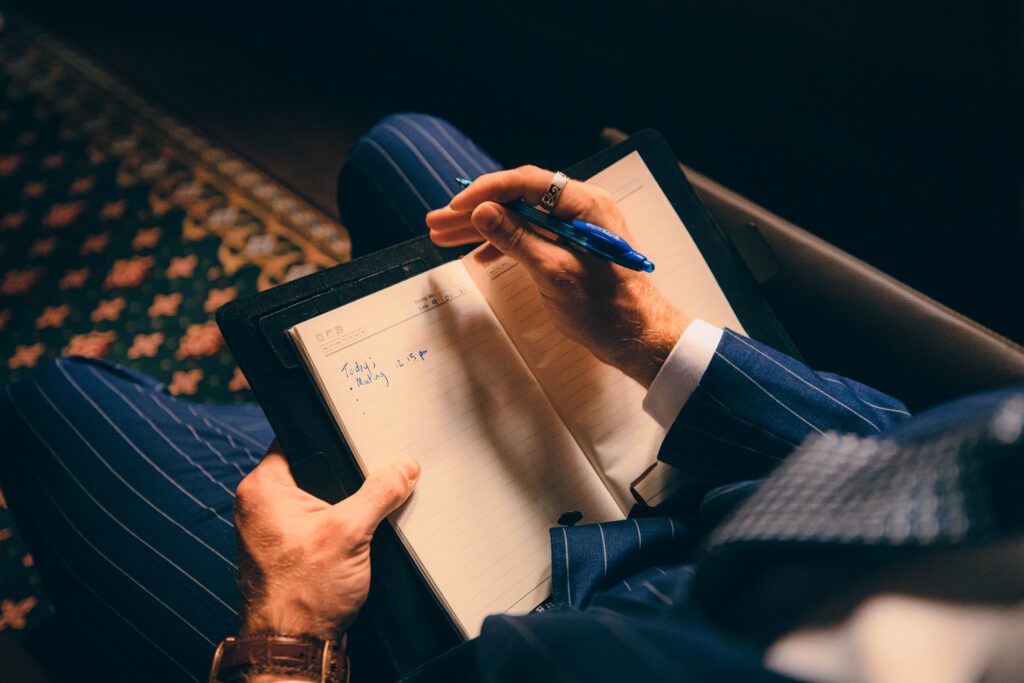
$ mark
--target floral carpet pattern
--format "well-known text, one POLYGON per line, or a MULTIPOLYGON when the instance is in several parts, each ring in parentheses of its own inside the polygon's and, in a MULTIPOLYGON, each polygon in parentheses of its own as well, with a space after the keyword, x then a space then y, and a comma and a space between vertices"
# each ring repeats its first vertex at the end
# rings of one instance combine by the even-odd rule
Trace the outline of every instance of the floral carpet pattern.
MULTIPOLYGON (((0 22, 0 385, 15 381, 53 357, 74 354, 101 357, 145 372, 166 383, 170 392, 200 401, 221 403, 253 400, 246 381, 228 351, 213 318, 219 305, 350 258, 348 235, 341 226, 248 165, 137 95, 96 65, 21 22, 0 22)), ((0 495, 0 634, 26 630, 50 613, 50 606, 0 495)))

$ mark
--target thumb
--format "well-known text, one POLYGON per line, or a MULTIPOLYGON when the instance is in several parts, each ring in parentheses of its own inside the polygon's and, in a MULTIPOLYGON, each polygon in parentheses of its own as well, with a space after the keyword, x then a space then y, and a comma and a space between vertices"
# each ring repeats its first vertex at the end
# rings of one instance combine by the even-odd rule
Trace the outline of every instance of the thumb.
POLYGON ((411 494, 420 476, 420 464, 409 456, 400 456, 389 465, 369 473, 361 487, 353 494, 335 506, 369 536, 388 515, 403 504, 411 494))
POLYGON ((473 212, 471 218, 472 223, 479 233, 503 253, 531 268, 549 259, 553 253, 558 254, 559 248, 533 230, 517 216, 513 215, 508 209, 494 202, 483 202, 473 212))

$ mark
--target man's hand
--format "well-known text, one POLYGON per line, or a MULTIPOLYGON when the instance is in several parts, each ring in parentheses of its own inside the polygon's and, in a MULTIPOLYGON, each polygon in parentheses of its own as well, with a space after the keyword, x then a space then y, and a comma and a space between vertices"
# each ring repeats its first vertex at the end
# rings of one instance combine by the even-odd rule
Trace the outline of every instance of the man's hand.
POLYGON ((239 549, 239 578, 245 606, 242 634, 269 633, 283 635, 307 635, 323 639, 336 638, 348 628, 366 599, 370 581, 369 543, 378 524, 409 497, 421 473, 416 460, 400 457, 391 466, 372 472, 357 492, 333 506, 297 488, 276 440, 263 461, 239 484, 236 496, 235 517, 239 549))
MULTIPOLYGON (((518 169, 483 175, 453 199, 449 206, 429 213, 426 219, 432 240, 440 246, 454 246, 486 240, 527 268, 553 321, 562 334, 590 349, 597 358, 621 370, 648 387, 690 321, 660 294, 648 276, 610 263, 593 255, 578 253, 556 245, 538 229, 497 203, 521 199, 534 206, 551 183, 552 172, 526 165, 518 169)), ((623 217, 609 192, 571 180, 562 191, 554 214, 567 220, 581 219, 606 228, 632 241, 623 217)))

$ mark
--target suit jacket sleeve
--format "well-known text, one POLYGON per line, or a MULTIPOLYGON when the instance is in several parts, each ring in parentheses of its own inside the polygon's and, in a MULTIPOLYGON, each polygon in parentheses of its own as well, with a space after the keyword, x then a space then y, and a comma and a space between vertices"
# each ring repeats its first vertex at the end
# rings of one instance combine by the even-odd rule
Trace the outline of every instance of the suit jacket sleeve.
MULTIPOLYGON (((760 477, 766 474, 809 435, 831 431, 870 435, 911 416, 902 402, 862 384, 830 373, 817 372, 787 355, 726 329, 715 347, 700 364, 706 368, 690 388, 669 428, 658 455, 658 460, 674 465, 709 484, 718 485, 760 477)), ((648 403, 661 403, 649 394, 645 406, 653 414, 648 403)), ((656 390, 657 378, 650 389, 656 390)))

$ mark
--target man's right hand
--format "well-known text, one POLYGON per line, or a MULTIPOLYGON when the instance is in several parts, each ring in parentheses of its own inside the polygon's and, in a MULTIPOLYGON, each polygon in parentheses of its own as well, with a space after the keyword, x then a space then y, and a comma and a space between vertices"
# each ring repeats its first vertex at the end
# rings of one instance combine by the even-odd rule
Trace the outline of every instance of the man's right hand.
MULTIPOLYGON (((690 321, 662 296, 646 274, 621 267, 589 254, 582 254, 557 245, 533 226, 500 204, 522 198, 527 204, 536 205, 552 180, 552 172, 531 166, 481 176, 451 201, 450 206, 430 212, 426 218, 432 240, 440 246, 456 246, 485 240, 527 268, 555 325, 564 335, 590 349, 598 359, 618 368, 647 388, 690 321)), ((581 219, 606 228, 632 241, 623 216, 609 192, 571 180, 562 192, 553 214, 566 220, 581 219)))

